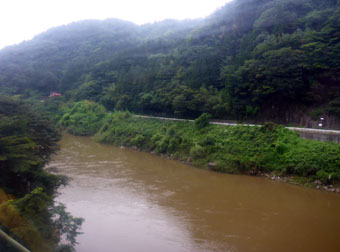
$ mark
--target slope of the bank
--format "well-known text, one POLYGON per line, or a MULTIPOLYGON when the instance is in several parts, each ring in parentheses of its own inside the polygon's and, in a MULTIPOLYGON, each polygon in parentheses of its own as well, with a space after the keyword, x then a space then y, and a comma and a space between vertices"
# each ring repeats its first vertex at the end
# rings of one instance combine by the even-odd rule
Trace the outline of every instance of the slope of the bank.
POLYGON ((88 128, 88 135, 93 135, 94 129, 98 129, 95 137, 99 142, 129 147, 166 156, 175 159, 191 163, 196 166, 209 168, 216 171, 231 173, 255 174, 272 173, 304 177, 312 181, 319 180, 325 183, 336 183, 340 181, 340 144, 302 139, 298 134, 280 126, 268 123, 261 127, 231 126, 211 125, 204 113, 195 123, 182 121, 164 121, 155 119, 135 117, 127 112, 116 112, 108 114, 103 118, 103 112, 100 105, 84 101, 77 104, 66 112, 60 123, 73 132, 80 132, 85 133, 88 128), (97 117, 101 119, 100 123, 96 122, 95 128, 91 127, 91 121, 97 117), (91 110, 88 114, 85 110, 91 110))

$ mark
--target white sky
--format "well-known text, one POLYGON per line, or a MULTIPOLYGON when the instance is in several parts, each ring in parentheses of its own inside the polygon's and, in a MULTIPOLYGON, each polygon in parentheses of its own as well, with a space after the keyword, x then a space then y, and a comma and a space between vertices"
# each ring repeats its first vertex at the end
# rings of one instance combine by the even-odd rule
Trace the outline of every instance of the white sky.
POLYGON ((177 19, 182 19, 204 17, 209 15, 215 10, 231 0, 0 0, 0 49, 7 45, 18 43, 30 39, 34 36, 50 28, 75 21, 87 19, 96 19, 117 18, 131 21, 138 24, 148 23, 156 21, 160 21, 168 18, 177 19))

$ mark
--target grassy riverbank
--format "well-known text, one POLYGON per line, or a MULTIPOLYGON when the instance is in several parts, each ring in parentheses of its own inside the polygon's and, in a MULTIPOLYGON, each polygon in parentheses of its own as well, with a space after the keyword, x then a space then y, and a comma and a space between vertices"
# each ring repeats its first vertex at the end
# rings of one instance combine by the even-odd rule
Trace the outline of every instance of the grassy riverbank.
POLYGON ((283 127, 269 123, 261 127, 231 126, 210 125, 203 116, 194 122, 186 122, 164 121, 160 120, 135 117, 126 112, 115 112, 102 117, 102 110, 93 105, 89 106, 88 102, 81 102, 69 110, 61 120, 62 125, 70 127, 71 132, 78 132, 87 133, 86 129, 90 129, 87 135, 93 135, 94 130, 91 126, 91 120, 95 117, 96 111, 100 111, 101 124, 96 124, 97 133, 95 135, 96 140, 103 143, 129 147, 149 152, 154 152, 160 155, 187 162, 199 167, 207 168, 221 172, 237 174, 250 174, 254 175, 266 173, 280 175, 300 176, 307 181, 319 180, 325 184, 339 183, 340 179, 340 144, 301 139, 298 134, 283 127), (91 109, 92 113, 84 113, 83 109, 84 105, 91 109))
POLYGON ((107 116, 106 122, 96 135, 96 138, 99 142, 137 148, 144 151, 155 152, 176 159, 189 162, 196 166, 209 168, 219 172, 255 174, 272 172, 283 175, 295 175, 320 180, 324 183, 331 183, 338 182, 340 178, 340 145, 301 139, 297 134, 277 125, 267 124, 262 127, 203 125, 198 123, 161 121, 156 119, 146 119, 133 117, 127 113, 117 112, 107 116))

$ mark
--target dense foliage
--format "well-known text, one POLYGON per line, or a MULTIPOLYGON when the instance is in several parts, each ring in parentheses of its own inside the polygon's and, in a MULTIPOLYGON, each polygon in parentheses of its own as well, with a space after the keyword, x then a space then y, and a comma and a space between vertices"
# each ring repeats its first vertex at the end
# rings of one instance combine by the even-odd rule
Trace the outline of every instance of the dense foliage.
POLYGON ((2 91, 29 96, 34 94, 46 95, 51 91, 60 91, 69 99, 80 100, 87 99, 101 103, 108 109, 128 109, 135 112, 153 114, 164 114, 190 118, 195 118, 205 112, 210 113, 214 118, 272 120, 285 123, 298 122, 301 114, 313 117, 328 116, 339 117, 340 91, 340 3, 336 0, 234 0, 204 20, 184 21, 167 21, 140 26, 127 22, 117 20, 95 21, 85 21, 52 29, 21 45, 6 48, 0 52, 0 83, 2 91))
POLYGON ((65 128, 70 133, 76 135, 89 135, 87 136, 93 135, 100 129, 104 122, 104 119, 106 115, 106 110, 103 105, 98 104, 90 101, 81 101, 74 104, 71 108, 66 110, 59 122, 59 124, 65 128))
POLYGON ((232 173, 242 173, 255 174, 264 172, 294 175, 319 179, 326 183, 340 181, 340 145, 333 143, 328 143, 302 139, 296 134, 283 127, 272 124, 267 124, 261 127, 239 126, 220 126, 202 123, 208 118, 204 115, 196 121, 195 125, 191 122, 183 122, 165 121, 154 119, 146 119, 132 116, 125 112, 116 112, 109 115, 104 125, 96 135, 96 138, 99 142, 138 148, 147 151, 162 154, 186 161, 192 161, 194 165, 207 167, 210 162, 210 168, 217 171, 232 173))
POLYGON ((16 200, 9 201, 0 196, 0 226, 13 234, 28 246, 33 251, 73 251, 73 246, 75 243, 75 237, 82 221, 69 215, 65 210, 64 206, 55 204, 54 200, 58 187, 66 183, 66 178, 60 176, 52 175, 43 169, 49 160, 51 154, 55 152, 60 134, 48 117, 27 104, 5 97, 0 97, 0 194, 5 195, 12 195, 16 200), (67 235, 66 244, 60 245, 62 235, 67 235))
POLYGON ((86 135, 94 135, 99 142, 136 148, 150 152, 154 152, 184 161, 189 161, 198 166, 208 167, 209 163, 214 165, 209 168, 218 171, 232 173, 242 173, 253 174, 274 172, 278 173, 318 179, 326 183, 340 182, 340 145, 333 143, 328 143, 301 139, 298 134, 283 127, 268 123, 261 127, 255 126, 216 126, 209 123, 210 114, 204 113, 193 122, 188 122, 165 121, 157 119, 147 119, 135 116, 128 112, 120 112, 106 113, 104 108, 100 105, 89 101, 82 101, 74 104, 60 121, 68 129, 72 129, 71 132, 80 132, 86 135))

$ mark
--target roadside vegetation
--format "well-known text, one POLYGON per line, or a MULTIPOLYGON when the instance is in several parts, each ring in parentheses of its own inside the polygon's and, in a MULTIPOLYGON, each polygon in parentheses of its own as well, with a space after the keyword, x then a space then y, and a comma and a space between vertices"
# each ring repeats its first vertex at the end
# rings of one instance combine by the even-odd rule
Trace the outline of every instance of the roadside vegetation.
MULTIPOLYGON (((301 139, 298 134, 278 125, 267 123, 261 127, 241 126, 222 126, 209 124, 209 115, 204 113, 193 122, 160 121, 162 120, 134 117, 130 112, 117 112, 106 114, 102 122, 102 126, 95 135, 96 140, 103 143, 129 147, 155 153, 179 160, 191 163, 196 166, 208 168, 216 171, 237 174, 249 174, 254 175, 266 173, 273 173, 279 175, 287 175, 298 176, 320 181, 326 184, 336 183, 340 181, 340 144, 301 139)), ((89 127, 84 123, 84 128, 77 129, 82 132, 89 127)), ((94 116, 89 113, 89 118, 81 120, 89 120, 94 116)), ((88 113, 80 113, 76 116, 86 115, 88 113)), ((63 122, 68 124, 64 117, 63 122)), ((80 106, 76 103, 75 107, 80 106)))

